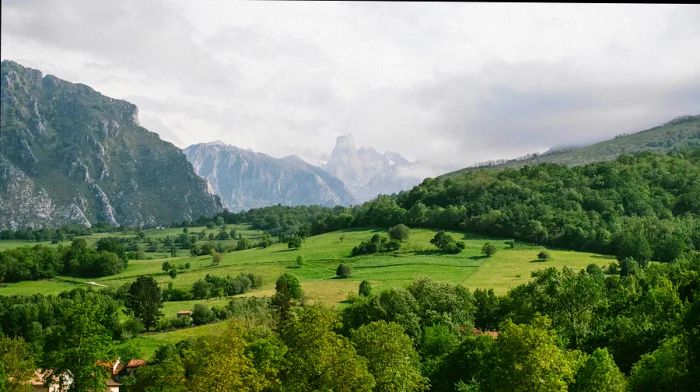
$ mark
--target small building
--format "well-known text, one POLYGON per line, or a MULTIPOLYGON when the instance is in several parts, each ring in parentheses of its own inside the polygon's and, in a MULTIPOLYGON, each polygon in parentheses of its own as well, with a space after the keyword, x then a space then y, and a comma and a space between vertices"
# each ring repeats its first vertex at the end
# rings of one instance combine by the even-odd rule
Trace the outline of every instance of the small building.
POLYGON ((488 336, 492 338, 498 338, 499 334, 499 332, 497 331, 483 331, 477 328, 473 328, 473 330, 472 331, 475 336, 484 335, 488 336))
POLYGON ((110 392, 120 392, 120 388, 121 384, 115 381, 110 379, 109 381, 108 379, 106 383, 107 387, 107 391, 110 392))
POLYGON ((120 380, 121 377, 133 375, 134 371, 138 368, 146 365, 146 361, 142 359, 131 359, 126 363, 122 361, 119 357, 116 361, 112 362, 103 362, 101 360, 98 364, 108 369, 113 380, 120 380))
POLYGON ((59 382, 59 376, 52 375, 50 370, 39 369, 35 369, 34 376, 28 383, 31 384, 33 392, 63 392, 67 391, 72 380, 69 374, 63 374, 64 387, 61 389, 59 382), (46 381, 51 377, 50 383, 46 381))
POLYGON ((188 317, 192 317, 193 312, 190 310, 180 310, 182 311, 178 311, 176 315, 177 315, 178 318, 187 316, 188 317))
MULTIPOLYGON (((73 380, 70 374, 65 373, 58 376, 52 374, 52 371, 48 370, 36 369, 34 376, 29 382, 31 384, 33 392, 66 392, 68 391, 73 380), (60 386, 59 377, 63 378, 63 387, 60 386), (46 380, 51 377, 50 381, 46 380)), ((106 387, 105 392, 120 392, 120 388, 121 384, 111 379, 106 380, 106 387)))

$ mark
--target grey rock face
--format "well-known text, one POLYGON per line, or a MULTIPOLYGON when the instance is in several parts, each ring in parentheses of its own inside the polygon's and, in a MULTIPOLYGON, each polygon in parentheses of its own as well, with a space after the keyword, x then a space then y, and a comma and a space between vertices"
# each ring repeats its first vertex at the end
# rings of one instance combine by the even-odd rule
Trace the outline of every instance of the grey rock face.
POLYGON ((372 147, 366 147, 356 148, 353 135, 344 135, 337 138, 336 144, 328 160, 323 168, 343 181, 358 202, 363 202, 371 199, 380 194, 390 194, 409 189, 421 182, 421 178, 411 174, 414 165, 399 154, 394 152, 380 153, 372 147))
POLYGON ((131 103, 106 97, 84 85, 70 83, 9 61, 3 61, 1 71, 0 170, 0 229, 55 227, 71 223, 89 226, 100 222, 115 225, 141 226, 172 223, 214 214, 222 209, 220 201, 207 191, 206 183, 197 176, 181 151, 140 126, 137 120, 137 108, 131 103))
POLYGON ((353 198, 341 181, 319 168, 311 165, 294 156, 277 159, 265 154, 245 150, 219 142, 198 144, 187 147, 184 152, 197 174, 206 179, 211 192, 219 195, 223 203, 232 211, 237 211, 279 204, 288 205, 320 205, 324 206, 347 205, 353 203, 353 198))

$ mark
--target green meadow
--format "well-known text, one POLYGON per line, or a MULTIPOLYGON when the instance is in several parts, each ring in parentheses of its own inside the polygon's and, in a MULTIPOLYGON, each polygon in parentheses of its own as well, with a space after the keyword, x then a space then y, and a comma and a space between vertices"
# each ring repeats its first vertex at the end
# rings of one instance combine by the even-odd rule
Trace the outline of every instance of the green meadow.
MULTIPOLYGON (((219 265, 213 265, 211 256, 190 256, 182 249, 179 257, 168 257, 167 253, 146 253, 148 260, 131 260, 127 269, 120 274, 92 279, 57 277, 50 280, 9 283, 0 288, 0 295, 55 294, 78 287, 119 287, 142 275, 152 275, 164 289, 169 285, 185 288, 208 275, 234 275, 251 272, 262 276, 264 283, 261 288, 247 292, 242 296, 272 296, 276 279, 285 272, 294 274, 301 282, 307 302, 318 302, 338 306, 351 294, 356 293, 360 282, 367 279, 376 291, 396 287, 403 287, 419 277, 428 277, 434 280, 461 284, 469 288, 491 288, 499 294, 529 280, 532 272, 548 267, 581 269, 590 264, 605 266, 615 259, 611 256, 555 249, 548 249, 552 259, 545 262, 537 262, 537 254, 545 248, 540 246, 509 247, 507 239, 497 239, 455 232, 450 233, 454 238, 465 242, 465 250, 456 255, 439 254, 429 242, 437 231, 426 229, 413 229, 409 239, 403 242, 400 250, 390 253, 351 257, 352 248, 376 233, 385 234, 383 230, 362 229, 331 232, 307 238, 298 250, 289 249, 285 243, 278 243, 264 249, 257 248, 225 253, 219 265), (167 260, 176 265, 190 263, 190 269, 173 279, 162 271, 162 263, 167 260), (335 270, 341 262, 352 267, 352 276, 343 280, 335 277, 335 270), (494 244, 498 251, 492 256, 487 258, 481 255, 481 248, 486 241, 494 244), (300 268, 296 266, 296 256, 303 256, 304 262, 300 268)), ((205 335, 215 333, 225 326, 225 321, 212 324, 159 333, 146 333, 121 344, 136 347, 147 357, 151 356, 159 345, 177 342, 187 337, 205 335)), ((192 309, 198 302, 210 306, 225 306, 230 298, 165 302, 162 312, 165 318, 174 318, 178 311, 192 309)), ((181 228, 145 231, 146 236, 154 238, 174 237, 183 232, 181 228)), ((255 239, 260 233, 245 226, 232 226, 246 238, 255 239)), ((121 236, 133 238, 134 234, 112 233, 86 236, 90 244, 105 236, 121 236)), ((0 249, 36 243, 11 240, 0 242, 0 249)), ((216 233, 218 229, 208 230, 204 227, 189 228, 190 234, 202 231, 216 233)))
MULTIPOLYGON (((511 249, 505 240, 454 232, 450 233, 456 238, 465 242, 465 250, 457 255, 438 254, 429 242, 436 231, 424 229, 414 229, 399 251, 390 253, 351 257, 351 248, 382 230, 363 229, 332 232, 307 238, 299 250, 288 249, 286 244, 278 243, 264 249, 257 248, 226 253, 219 265, 213 265, 211 256, 196 256, 183 255, 176 257, 160 257, 148 260, 131 260, 127 269, 116 275, 92 279, 60 277, 51 280, 10 283, 0 288, 0 295, 26 295, 35 293, 52 294, 78 287, 118 287, 133 280, 140 275, 151 275, 165 288, 168 284, 185 289, 208 274, 225 276, 251 272, 263 276, 264 286, 245 295, 270 296, 274 290, 274 282, 281 273, 291 272, 299 278, 309 301, 337 304, 356 291, 360 281, 368 280, 376 290, 404 286, 418 277, 429 277, 435 280, 462 284, 469 288, 491 288, 500 293, 529 280, 532 272, 547 267, 560 267, 584 268, 589 264, 607 265, 615 258, 591 253, 550 249, 551 261, 537 262, 537 255, 544 247, 534 246, 511 249), (174 280, 162 271, 162 263, 167 260, 176 265, 190 263, 190 270, 180 273, 174 280), (345 279, 335 278, 335 271, 340 262, 352 266, 352 277, 345 279), (481 247, 486 241, 496 245, 498 252, 487 259, 480 254, 481 247), (297 269, 295 261, 300 254, 304 260, 303 266, 297 269)), ((165 229, 146 233, 150 237, 157 235, 172 236, 181 233, 182 229, 165 229)), ((245 230, 245 236, 253 239, 257 231, 245 230)), ((105 234, 100 234, 89 237, 93 242, 105 234)), ((206 228, 191 228, 190 233, 195 232, 206 228)))

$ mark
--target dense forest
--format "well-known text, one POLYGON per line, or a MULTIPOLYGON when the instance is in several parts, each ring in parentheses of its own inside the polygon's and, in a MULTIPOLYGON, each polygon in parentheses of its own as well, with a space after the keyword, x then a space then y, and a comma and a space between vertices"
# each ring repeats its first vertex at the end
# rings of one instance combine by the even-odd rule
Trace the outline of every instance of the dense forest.
MULTIPOLYGON (((534 273, 531 281, 499 297, 489 290, 475 290, 422 278, 405 287, 374 293, 365 281, 358 294, 348 298, 349 305, 341 310, 303 303, 303 286, 288 272, 278 279, 273 299, 233 298, 228 307, 211 310, 198 305, 198 322, 230 318, 221 335, 189 338, 177 344, 161 346, 147 366, 119 379, 125 391, 309 391, 313 390, 420 391, 608 391, 695 391, 700 385, 700 256, 690 260, 607 272, 594 265, 580 271, 547 269, 534 273)), ((152 278, 142 277, 123 290, 86 291, 81 289, 55 296, 0 297, 0 341, 0 371, 9 390, 20 390, 15 379, 30 375, 35 366, 71 372, 76 378, 75 391, 87 391, 105 381, 107 373, 98 361, 138 357, 138 348, 114 345, 127 336, 134 321, 158 323, 161 291, 152 278), (125 304, 130 318, 122 320, 116 312, 125 304)))
POLYGON ((546 163, 514 169, 468 171, 460 177, 442 179, 428 179, 411 190, 390 196, 381 196, 360 206, 350 208, 294 207, 275 206, 234 214, 225 212, 221 214, 227 222, 250 222, 255 227, 278 235, 315 234, 343 228, 370 226, 387 227, 402 223, 410 226, 458 230, 512 238, 523 241, 616 255, 621 258, 632 258, 642 263, 652 260, 668 262, 684 257, 700 246, 700 147, 667 154, 647 153, 624 155, 613 161, 573 167, 546 163))

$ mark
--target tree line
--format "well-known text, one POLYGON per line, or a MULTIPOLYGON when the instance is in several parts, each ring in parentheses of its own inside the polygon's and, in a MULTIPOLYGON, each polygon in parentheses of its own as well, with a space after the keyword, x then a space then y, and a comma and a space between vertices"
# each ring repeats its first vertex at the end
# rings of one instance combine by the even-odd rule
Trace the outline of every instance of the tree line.
POLYGON ((36 245, 32 247, 20 247, 0 252, 0 282, 12 282, 50 278, 60 275, 65 275, 79 277, 96 277, 117 274, 126 268, 129 260, 122 241, 113 237, 107 237, 99 239, 93 249, 83 238, 75 238, 69 246, 59 245, 55 247, 43 245, 36 245))

